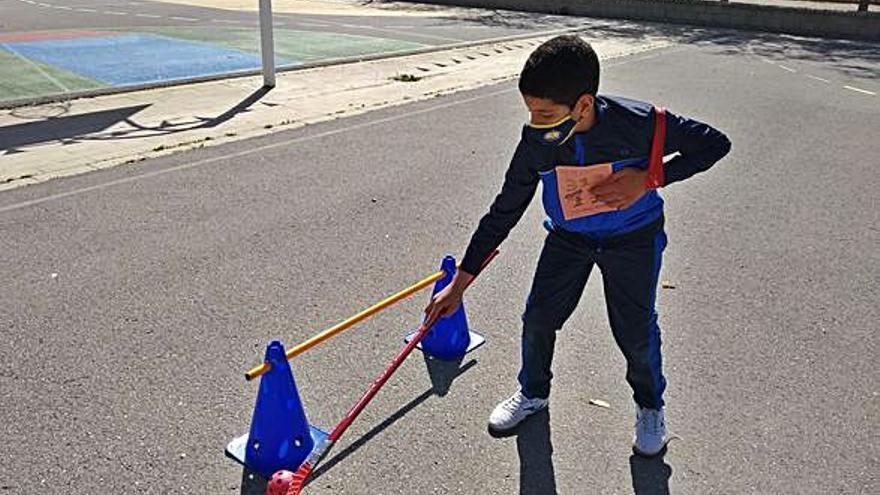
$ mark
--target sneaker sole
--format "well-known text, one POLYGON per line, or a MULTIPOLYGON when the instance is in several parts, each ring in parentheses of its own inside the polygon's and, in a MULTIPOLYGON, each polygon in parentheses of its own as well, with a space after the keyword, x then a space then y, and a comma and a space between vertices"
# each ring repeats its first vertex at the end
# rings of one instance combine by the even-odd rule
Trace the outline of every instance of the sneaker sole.
POLYGON ((509 428, 501 429, 494 427, 490 424, 487 424, 487 429, 490 435, 497 438, 503 437, 512 436, 521 425, 531 418, 549 408, 549 404, 548 404, 531 412, 520 421, 509 428))
POLYGON ((671 438, 666 440, 666 441, 658 451, 654 453, 648 453, 640 450, 636 447, 632 446, 633 453, 641 457, 648 458, 653 458, 658 457, 667 453, 667 449, 669 442, 671 438))

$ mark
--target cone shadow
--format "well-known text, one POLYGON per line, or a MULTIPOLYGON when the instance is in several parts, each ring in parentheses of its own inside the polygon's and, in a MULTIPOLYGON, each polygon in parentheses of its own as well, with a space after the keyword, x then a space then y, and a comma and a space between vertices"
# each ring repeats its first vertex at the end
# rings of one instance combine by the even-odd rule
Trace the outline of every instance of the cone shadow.
POLYGON ((266 492, 268 480, 258 473, 243 466, 240 488, 240 495, 264 495, 266 492))
POLYGON ((424 359, 429 377, 433 387, 433 393, 439 397, 444 397, 449 391, 454 380, 460 375, 476 364, 476 360, 471 360, 462 366, 464 355, 458 358, 450 361, 438 359, 427 354, 423 354, 424 359))

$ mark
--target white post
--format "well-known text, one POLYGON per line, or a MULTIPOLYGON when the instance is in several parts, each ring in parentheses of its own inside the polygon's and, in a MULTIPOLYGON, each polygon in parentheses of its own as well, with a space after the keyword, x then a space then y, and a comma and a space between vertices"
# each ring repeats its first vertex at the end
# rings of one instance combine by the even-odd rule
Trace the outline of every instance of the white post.
POLYGON ((261 35, 261 42, 262 64, 264 82, 264 86, 270 88, 275 87, 276 83, 275 77, 274 48, 271 0, 259 0, 259 8, 261 35))

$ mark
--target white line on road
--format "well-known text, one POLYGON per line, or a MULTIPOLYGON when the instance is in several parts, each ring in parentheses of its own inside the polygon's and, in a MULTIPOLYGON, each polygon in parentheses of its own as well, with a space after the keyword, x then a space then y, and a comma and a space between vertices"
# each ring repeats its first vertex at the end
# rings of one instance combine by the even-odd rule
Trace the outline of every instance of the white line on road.
POLYGON ((336 25, 349 28, 379 31, 418 37, 434 39, 442 41, 462 42, 464 39, 427 34, 420 32, 400 30, 383 28, 366 25, 362 25, 341 23, 333 23, 336 25))
POLYGON ((151 14, 147 14, 139 13, 134 15, 137 17, 150 18, 159 18, 162 16, 151 14))
POLYGON ((106 11, 102 12, 105 14, 114 15, 128 15, 128 13, 126 12, 107 11, 106 11))
POLYGON ((319 139, 378 125, 405 119, 410 117, 465 104, 488 98, 518 91, 515 87, 477 96, 441 104, 417 110, 310 135, 257 147, 221 156, 204 159, 134 176, 128 177, 44 197, 0 207, 0 213, 11 211, 93 191, 105 189, 110 187, 168 174, 174 172, 186 170, 222 161, 230 161, 234 163, 244 163, 235 160, 252 154, 319 139))
POLYGON ((211 22, 223 23, 227 23, 236 24, 241 22, 242 21, 233 20, 215 19, 211 19, 211 22))
MULTIPOLYGON (((348 132, 405 119, 414 116, 428 113, 518 91, 517 87, 512 87, 477 96, 436 105, 405 113, 298 138, 266 145, 218 157, 213 157, 138 175, 115 180, 62 193, 57 193, 41 198, 16 203, 6 206, 0 207, 0 213, 6 212, 107 188, 140 180, 198 167, 224 160, 233 160, 252 154, 348 132)), ((617 61, 611 61, 604 67, 611 67, 658 57, 670 53, 676 53, 686 49, 682 48, 635 58, 627 58, 617 61)))
POLYGON ((93 13, 97 13, 97 10, 85 8, 78 8, 77 11, 82 12, 93 13))
POLYGON ((826 79, 819 77, 811 75, 807 75, 809 78, 820 81, 824 83, 830 83, 830 81, 826 79))
POLYGON ((782 69, 792 73, 796 73, 797 72, 796 70, 783 65, 778 65, 778 67, 782 68, 782 69))
POLYGON ((64 6, 54 6, 54 8, 62 10, 66 10, 69 11, 74 10, 70 7, 64 6))
POLYGON ((865 94, 871 95, 873 96, 877 94, 877 93, 872 91, 861 89, 856 87, 848 86, 848 85, 843 88, 853 91, 865 94))
POLYGON ((312 22, 297 22, 296 24, 297 26, 310 27, 327 27, 331 26, 329 24, 312 22))
POLYGON ((200 20, 196 18, 185 17, 171 16, 170 19, 177 20, 195 22, 200 20))

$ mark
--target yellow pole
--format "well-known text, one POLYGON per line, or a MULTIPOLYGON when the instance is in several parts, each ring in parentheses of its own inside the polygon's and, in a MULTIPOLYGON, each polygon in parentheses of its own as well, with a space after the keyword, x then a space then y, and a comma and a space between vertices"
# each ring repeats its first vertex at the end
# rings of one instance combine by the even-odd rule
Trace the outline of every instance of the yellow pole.
MULTIPOLYGON (((436 282, 444 276, 445 272, 441 270, 411 286, 383 300, 326 330, 304 342, 286 351, 287 360, 296 356, 329 339, 341 332, 368 318, 436 282)), ((271 364, 264 363, 251 369, 245 373, 246 380, 251 380, 264 374, 271 369, 271 364)))

